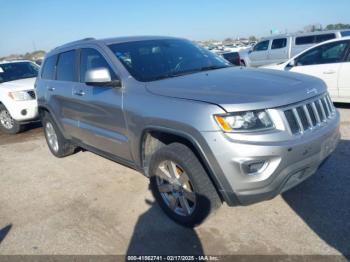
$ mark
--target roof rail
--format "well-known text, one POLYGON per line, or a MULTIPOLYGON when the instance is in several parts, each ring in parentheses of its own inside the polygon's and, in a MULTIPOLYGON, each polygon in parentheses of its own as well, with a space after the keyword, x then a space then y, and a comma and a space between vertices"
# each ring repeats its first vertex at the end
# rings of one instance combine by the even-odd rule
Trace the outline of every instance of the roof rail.
POLYGON ((87 41, 95 40, 96 39, 92 37, 88 37, 86 38, 85 38, 78 40, 66 43, 62 45, 55 48, 53 49, 61 48, 67 46, 68 46, 79 43, 87 41))

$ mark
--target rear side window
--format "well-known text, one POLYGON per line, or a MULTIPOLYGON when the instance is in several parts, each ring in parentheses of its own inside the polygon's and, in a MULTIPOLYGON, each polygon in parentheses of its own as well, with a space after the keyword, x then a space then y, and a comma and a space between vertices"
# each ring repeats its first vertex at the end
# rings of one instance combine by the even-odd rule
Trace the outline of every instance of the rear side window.
POLYGON ((271 49, 278 49, 286 47, 287 43, 287 39, 285 38, 281 38, 279 39, 275 39, 273 40, 271 49))
POLYGON ((55 76, 55 70, 57 58, 57 56, 55 55, 47 58, 46 58, 43 66, 42 73, 41 77, 42 79, 53 80, 55 76))
POLYGON ((107 68, 109 71, 111 75, 112 80, 116 80, 117 77, 105 59, 97 50, 90 48, 83 48, 85 49, 81 49, 80 56, 80 82, 85 82, 85 76, 87 71, 92 69, 103 68, 107 68))
POLYGON ((314 36, 303 36, 301 37, 297 37, 295 41, 295 44, 298 45, 302 45, 313 44, 314 42, 314 36))
POLYGON ((336 35, 333 33, 329 33, 331 34, 322 34, 309 36, 305 36, 297 37, 295 41, 295 44, 298 45, 304 45, 320 43, 328 40, 336 38, 336 35))
POLYGON ((254 46, 253 50, 256 51, 264 51, 268 49, 269 44, 269 40, 265 40, 265 41, 260 42, 254 46))
POLYGON ((329 40, 334 39, 336 37, 334 33, 330 34, 326 34, 318 35, 315 36, 315 43, 319 43, 329 40))
POLYGON ((75 52, 74 50, 63 53, 62 52, 59 56, 57 66, 57 80, 62 81, 70 81, 72 82, 76 80, 75 65, 75 52))

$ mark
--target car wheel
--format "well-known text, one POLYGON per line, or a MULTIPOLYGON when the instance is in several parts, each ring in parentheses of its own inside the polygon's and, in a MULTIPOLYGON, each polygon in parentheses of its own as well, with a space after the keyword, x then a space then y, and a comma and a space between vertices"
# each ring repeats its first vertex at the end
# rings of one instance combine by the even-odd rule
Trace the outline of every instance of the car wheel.
POLYGON ((198 159, 191 149, 184 145, 179 143, 173 143, 158 150, 152 157, 150 163, 150 186, 153 194, 160 206, 167 215, 176 222, 187 227, 193 227, 202 223, 205 218, 214 211, 221 206, 222 202, 216 191, 215 187, 209 178, 207 173, 198 159))
POLYGON ((8 110, 2 105, 0 105, 0 130, 8 134, 15 134, 19 133, 22 129, 22 127, 20 123, 14 119, 12 117, 8 110))
POLYGON ((241 59, 240 64, 242 67, 246 67, 246 64, 244 60, 242 60, 241 59))
POLYGON ((65 139, 60 130, 53 119, 52 118, 49 113, 47 113, 43 116, 42 121, 42 123, 44 130, 45 137, 49 148, 53 155, 54 155, 59 158, 61 158, 70 155, 74 153, 76 149, 76 146, 72 145, 67 139, 65 139))

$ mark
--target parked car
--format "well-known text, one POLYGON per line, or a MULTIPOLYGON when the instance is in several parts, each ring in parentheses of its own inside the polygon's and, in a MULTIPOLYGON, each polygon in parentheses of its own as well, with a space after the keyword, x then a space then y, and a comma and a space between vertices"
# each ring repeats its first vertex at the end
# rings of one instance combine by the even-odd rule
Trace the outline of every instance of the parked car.
POLYGON ((350 103, 350 37, 332 40, 320 44, 308 49, 289 60, 287 62, 274 65, 265 66, 265 68, 301 73, 317 77, 323 80, 327 85, 328 91, 333 101, 338 102, 350 103))
POLYGON ((34 90, 35 79, 39 71, 39 67, 35 63, 28 61, 13 61, 11 62, 0 62, 0 130, 9 134, 15 134, 21 131, 24 124, 38 119, 38 114, 37 103, 34 90))
POLYGON ((248 69, 241 67, 234 67, 216 55, 184 39, 165 37, 127 37, 100 40, 88 39, 66 44, 48 52, 36 83, 39 109, 48 146, 54 156, 63 157, 73 154, 79 146, 135 169, 150 179, 150 187, 160 206, 169 217, 185 226, 196 226, 225 201, 229 206, 246 205, 269 199, 295 186, 313 174, 335 148, 339 139, 339 114, 332 104, 324 83, 320 80, 306 75, 262 69, 248 69))
POLYGON ((216 53, 221 56, 225 59, 232 64, 238 66, 242 66, 240 57, 239 52, 223 52, 221 53, 216 53))
POLYGON ((350 30, 336 30, 332 31, 324 31, 318 32, 297 34, 275 35, 263 38, 247 53, 241 55, 242 58, 247 66, 257 67, 270 64, 284 62, 302 51, 319 43, 332 39, 338 38, 345 37, 350 35, 350 30))

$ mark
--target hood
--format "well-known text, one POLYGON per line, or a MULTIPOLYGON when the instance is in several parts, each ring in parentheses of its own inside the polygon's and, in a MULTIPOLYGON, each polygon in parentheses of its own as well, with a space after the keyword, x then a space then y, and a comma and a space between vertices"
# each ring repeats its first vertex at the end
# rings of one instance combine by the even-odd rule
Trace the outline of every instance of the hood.
POLYGON ((21 79, 7 82, 1 83, 0 84, 0 88, 4 88, 14 91, 30 90, 34 89, 34 86, 36 78, 27 78, 25 79, 21 79))
POLYGON ((154 94, 170 97, 200 101, 219 105, 228 112, 269 108, 283 106, 304 100, 325 92, 326 87, 323 81, 313 77, 295 73, 264 69, 250 69, 234 67, 227 68, 188 75, 157 81, 150 82, 146 84, 147 90, 154 94))

